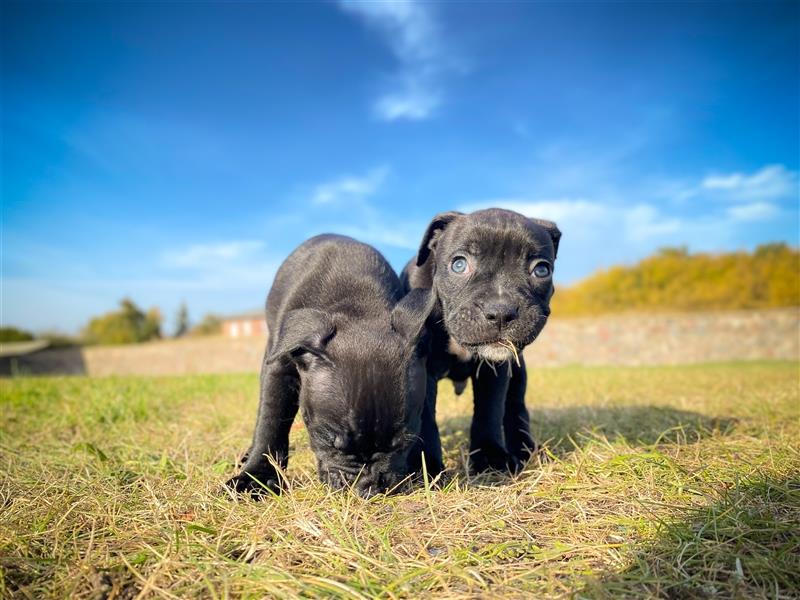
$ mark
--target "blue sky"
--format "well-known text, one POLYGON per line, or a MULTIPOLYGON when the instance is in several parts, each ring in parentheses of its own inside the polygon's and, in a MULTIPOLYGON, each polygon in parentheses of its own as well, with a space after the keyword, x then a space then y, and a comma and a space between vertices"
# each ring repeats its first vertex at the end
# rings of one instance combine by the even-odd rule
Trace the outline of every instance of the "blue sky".
POLYGON ((685 245, 696 251, 734 250, 780 239, 798 245, 800 14, 794 2, 436 3, 3 2, 2 26, 2 322, 27 328, 77 331, 90 316, 112 309, 125 294, 144 306, 158 305, 170 322, 183 299, 195 320, 208 311, 226 313, 261 307, 277 266, 295 246, 311 235, 328 231, 349 234, 377 246, 398 269, 411 257, 430 218, 438 211, 503 206, 558 222, 564 234, 555 280, 565 285, 609 264, 633 262, 664 245, 685 245))

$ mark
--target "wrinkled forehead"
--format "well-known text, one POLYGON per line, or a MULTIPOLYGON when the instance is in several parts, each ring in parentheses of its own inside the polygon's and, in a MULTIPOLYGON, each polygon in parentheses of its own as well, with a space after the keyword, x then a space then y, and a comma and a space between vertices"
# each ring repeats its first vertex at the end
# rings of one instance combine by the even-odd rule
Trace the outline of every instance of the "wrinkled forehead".
POLYGON ((387 428, 404 419, 406 385, 403 365, 409 361, 397 352, 387 352, 386 345, 374 346, 366 344, 356 351, 350 346, 347 351, 332 353, 332 359, 323 389, 317 389, 325 396, 321 408, 332 421, 353 428, 387 428))
POLYGON ((342 378, 349 381, 354 379, 365 385, 378 385, 383 378, 399 375, 407 361, 408 347, 405 339, 391 328, 388 314, 385 323, 372 320, 356 319, 338 328, 336 334, 330 341, 327 347, 327 352, 336 366, 342 378))
POLYGON ((448 251, 463 250, 477 256, 484 254, 523 254, 530 253, 551 258, 555 255, 552 238, 544 228, 531 220, 515 212, 498 209, 488 209, 475 212, 455 220, 446 230, 442 240, 448 251))

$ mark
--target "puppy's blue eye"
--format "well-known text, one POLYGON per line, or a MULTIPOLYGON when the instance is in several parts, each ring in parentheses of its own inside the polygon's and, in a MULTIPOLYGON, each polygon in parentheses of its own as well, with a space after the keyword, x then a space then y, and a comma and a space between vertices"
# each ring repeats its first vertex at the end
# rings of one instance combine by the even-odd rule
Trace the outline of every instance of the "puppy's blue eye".
POLYGON ((451 270, 456 273, 461 274, 467 271, 468 263, 465 257, 458 257, 454 258, 451 264, 451 270))
POLYGON ((551 274, 551 269, 550 265, 544 262, 540 262, 535 265, 532 270, 533 275, 538 278, 545 278, 551 274))

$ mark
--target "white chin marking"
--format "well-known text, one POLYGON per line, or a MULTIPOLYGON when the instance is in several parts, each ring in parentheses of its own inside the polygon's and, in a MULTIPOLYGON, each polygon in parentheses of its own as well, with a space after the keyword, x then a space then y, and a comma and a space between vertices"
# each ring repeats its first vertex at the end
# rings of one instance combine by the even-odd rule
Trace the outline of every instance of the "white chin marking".
POLYGON ((477 347, 477 353, 479 357, 485 360, 496 363, 500 363, 511 360, 514 355, 507 347, 495 343, 483 345, 477 347))

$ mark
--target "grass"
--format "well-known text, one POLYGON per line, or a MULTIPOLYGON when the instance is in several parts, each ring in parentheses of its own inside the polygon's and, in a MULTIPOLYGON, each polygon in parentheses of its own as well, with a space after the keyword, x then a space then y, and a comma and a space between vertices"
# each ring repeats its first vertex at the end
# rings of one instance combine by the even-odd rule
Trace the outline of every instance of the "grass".
POLYGON ((294 450, 287 474, 292 491, 267 502, 235 501, 219 491, 222 481, 233 472, 234 455, 247 446, 256 406, 257 378, 251 375, 166 378, 67 378, 6 380, 0 384, 0 596, 21 598, 250 597, 529 597, 800 598, 800 373, 797 363, 739 363, 683 367, 531 369, 528 399, 538 440, 547 440, 548 459, 513 479, 498 475, 468 478, 463 465, 470 411, 469 393, 456 398, 448 381, 441 384, 440 413, 449 477, 408 494, 362 500, 350 493, 332 493, 316 481, 305 431, 299 427, 292 433, 294 450))

